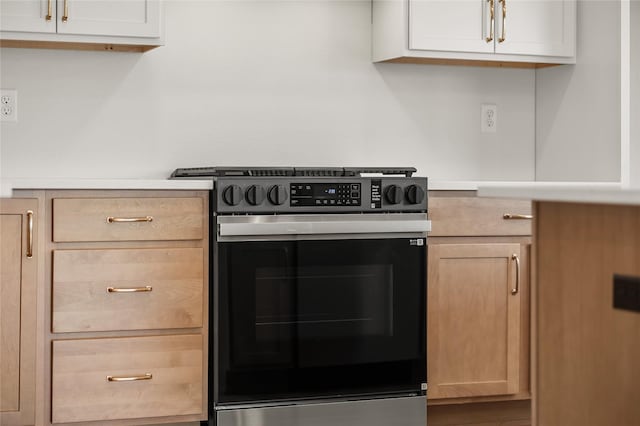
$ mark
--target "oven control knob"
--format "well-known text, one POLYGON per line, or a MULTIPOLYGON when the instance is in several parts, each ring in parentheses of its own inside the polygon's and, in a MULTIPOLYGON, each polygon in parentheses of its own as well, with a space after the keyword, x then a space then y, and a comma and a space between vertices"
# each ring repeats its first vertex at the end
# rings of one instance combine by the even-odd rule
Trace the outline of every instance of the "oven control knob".
POLYGON ((385 190, 385 198, 388 203, 393 204, 397 204, 401 203, 403 195, 402 190, 398 185, 389 185, 385 190))
POLYGON ((238 185, 229 185, 223 190, 222 197, 224 202, 229 205, 234 206, 239 204, 242 200, 242 191, 238 185))
POLYGON ((268 198, 271 203, 275 205, 282 205, 288 198, 287 190, 284 185, 273 185, 268 192, 268 198))
POLYGON ((409 204, 419 204, 423 201, 425 194, 424 190, 418 185, 413 184, 408 186, 405 190, 405 198, 409 204))
POLYGON ((256 185, 252 185, 248 187, 245 193, 245 197, 248 203, 254 206, 260 205, 264 201, 265 195, 265 189, 261 186, 256 185))

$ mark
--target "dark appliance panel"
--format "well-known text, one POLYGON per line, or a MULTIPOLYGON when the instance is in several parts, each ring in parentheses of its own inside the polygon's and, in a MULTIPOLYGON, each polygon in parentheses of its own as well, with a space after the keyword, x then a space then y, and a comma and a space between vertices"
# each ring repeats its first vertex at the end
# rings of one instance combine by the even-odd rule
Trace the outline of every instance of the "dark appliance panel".
POLYGON ((217 348, 219 364, 217 401, 222 404, 317 398, 328 396, 419 392, 426 381, 425 315, 426 303, 426 246, 423 239, 393 238, 381 239, 228 242, 219 243, 219 344, 217 348))

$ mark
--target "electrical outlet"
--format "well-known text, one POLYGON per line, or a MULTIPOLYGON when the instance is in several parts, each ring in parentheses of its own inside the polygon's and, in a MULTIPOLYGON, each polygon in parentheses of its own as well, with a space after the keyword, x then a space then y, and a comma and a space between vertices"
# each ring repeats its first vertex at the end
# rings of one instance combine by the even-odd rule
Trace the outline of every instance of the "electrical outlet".
POLYGON ((17 116, 18 112, 17 105, 17 90, 7 89, 0 89, 0 121, 5 122, 17 121, 17 116))
POLYGON ((481 104, 481 133, 495 133, 497 130, 497 106, 494 104, 481 104))

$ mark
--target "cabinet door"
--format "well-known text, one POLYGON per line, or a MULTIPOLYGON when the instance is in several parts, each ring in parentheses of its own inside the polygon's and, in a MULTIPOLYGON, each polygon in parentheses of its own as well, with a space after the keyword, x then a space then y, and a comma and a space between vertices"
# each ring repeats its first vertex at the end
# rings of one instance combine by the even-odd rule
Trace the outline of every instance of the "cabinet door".
POLYGON ((58 0, 58 34, 94 35, 132 37, 160 37, 160 0, 58 0))
POLYGON ((427 338, 429 399, 517 394, 519 385, 520 351, 520 292, 512 293, 516 289, 521 251, 521 244, 440 244, 429 246, 428 259, 428 315, 427 338))
POLYGON ((36 301, 36 258, 35 253, 28 257, 30 242, 35 243, 35 236, 29 228, 33 229, 34 213, 37 206, 37 200, 1 199, 0 204, 0 423, 4 426, 34 424, 35 363, 36 301), (27 211, 33 212, 28 216, 27 211))
POLYGON ((486 40, 491 31, 490 0, 409 0, 409 49, 466 52, 479 52, 494 53, 494 42, 486 40))
POLYGON ((55 33, 56 29, 56 0, 2 0, 0 3, 0 31, 7 31, 36 32, 51 33, 55 33), (47 21, 47 15, 52 17, 47 21))
POLYGON ((496 0, 496 53, 509 54, 519 54, 549 56, 575 56, 576 12, 576 0, 496 0))

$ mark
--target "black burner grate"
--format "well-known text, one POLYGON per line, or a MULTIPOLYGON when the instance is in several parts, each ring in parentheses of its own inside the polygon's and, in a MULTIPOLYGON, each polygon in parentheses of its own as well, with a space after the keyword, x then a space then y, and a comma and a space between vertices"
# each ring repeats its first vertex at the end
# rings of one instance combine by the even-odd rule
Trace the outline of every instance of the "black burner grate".
POLYGON ((228 176, 265 177, 285 177, 289 176, 312 177, 358 177, 364 174, 403 175, 410 178, 417 170, 414 168, 364 168, 320 167, 316 168, 310 167, 302 167, 298 168, 290 167, 195 167, 193 168, 178 168, 171 174, 170 178, 191 178, 214 177, 228 176))

